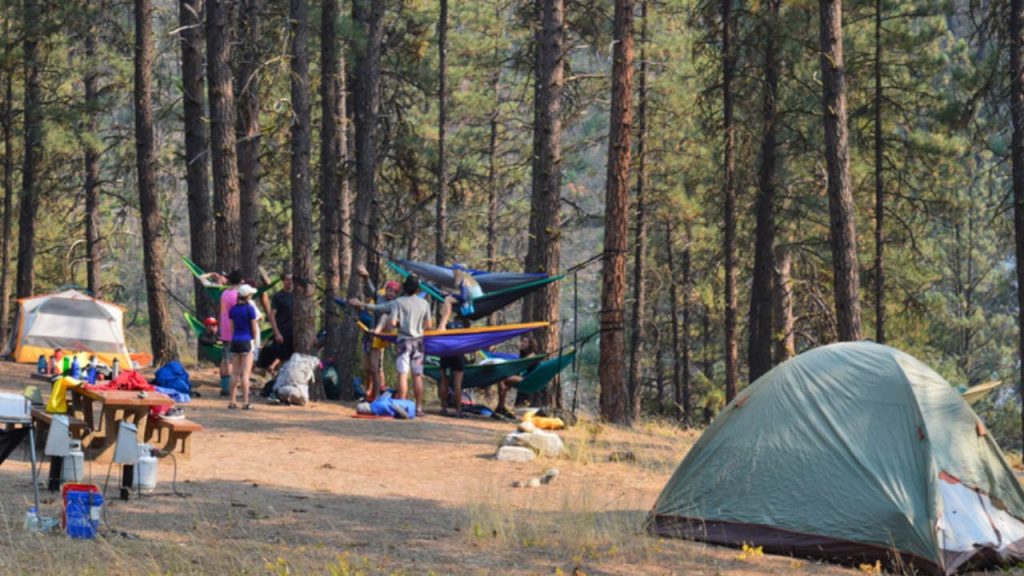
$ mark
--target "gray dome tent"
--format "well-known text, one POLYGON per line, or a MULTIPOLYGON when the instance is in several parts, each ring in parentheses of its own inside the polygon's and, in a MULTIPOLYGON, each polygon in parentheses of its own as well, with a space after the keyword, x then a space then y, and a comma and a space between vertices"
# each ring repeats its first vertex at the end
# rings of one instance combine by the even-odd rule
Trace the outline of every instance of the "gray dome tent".
POLYGON ((847 563, 882 561, 890 566, 907 565, 929 574, 951 574, 965 565, 1024 560, 1024 492, 991 436, 971 409, 942 377, 913 357, 892 348, 868 342, 834 344, 806 352, 770 371, 738 395, 692 448, 664 488, 647 520, 651 533, 730 545, 753 544, 770 552, 822 558, 847 563))

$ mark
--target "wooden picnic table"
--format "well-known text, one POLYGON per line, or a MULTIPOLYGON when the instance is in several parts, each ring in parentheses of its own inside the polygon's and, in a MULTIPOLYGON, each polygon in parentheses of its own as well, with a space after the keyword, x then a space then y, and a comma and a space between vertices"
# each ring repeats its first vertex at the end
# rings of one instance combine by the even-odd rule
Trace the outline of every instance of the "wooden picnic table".
POLYGON ((83 442, 87 447, 87 457, 102 461, 111 461, 116 443, 118 426, 122 420, 137 426, 137 438, 140 443, 145 440, 146 426, 150 410, 153 406, 171 406, 176 402, 167 395, 153 391, 147 391, 144 395, 137 391, 89 389, 83 386, 70 387, 72 394, 72 409, 75 416, 84 420, 91 430, 83 442), (95 408, 98 402, 100 412, 99 420, 96 419, 95 408))

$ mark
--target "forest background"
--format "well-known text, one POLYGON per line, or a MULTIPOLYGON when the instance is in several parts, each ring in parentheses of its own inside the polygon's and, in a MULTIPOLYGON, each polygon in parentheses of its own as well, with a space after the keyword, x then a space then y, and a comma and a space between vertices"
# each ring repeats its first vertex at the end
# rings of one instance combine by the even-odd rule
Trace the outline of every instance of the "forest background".
POLYGON ((299 283, 302 348, 310 348, 313 326, 328 328, 327 352, 343 366, 355 366, 354 330, 331 299, 357 291, 352 266, 366 260, 377 278, 385 274, 384 256, 464 264, 489 270, 574 271, 561 283, 492 321, 550 319, 556 323, 541 338, 549 352, 598 330, 603 343, 584 349, 579 380, 565 379, 550 401, 567 405, 578 385, 611 421, 658 414, 695 425, 754 377, 796 352, 851 336, 843 305, 860 309, 856 336, 879 340, 919 357, 957 386, 1000 380, 1007 384, 977 407, 1005 448, 1021 449, 1018 327, 1020 313, 1014 215, 1012 102, 1020 102, 1020 1, 810 1, 594 0, 114 1, 4 0, 1 72, 4 200, 0 268, 0 334, 10 331, 14 298, 77 284, 126 307, 133 348, 152 349, 158 360, 192 353, 183 311, 212 309, 179 259, 186 254, 210 270, 295 270, 299 283), (832 80, 827 66, 843 71, 855 290, 837 290, 829 157, 823 125, 837 110, 822 101, 832 80), (824 50, 824 10, 841 10, 840 61, 824 50), (610 250, 605 230, 628 225, 610 250), (616 262, 625 277, 608 281, 616 262))

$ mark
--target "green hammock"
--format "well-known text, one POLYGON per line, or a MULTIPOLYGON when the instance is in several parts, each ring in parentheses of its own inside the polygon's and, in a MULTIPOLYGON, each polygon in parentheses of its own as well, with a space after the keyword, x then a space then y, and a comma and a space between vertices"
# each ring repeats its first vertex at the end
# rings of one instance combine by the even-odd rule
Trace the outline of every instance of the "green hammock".
MULTIPOLYGON (((221 294, 226 288, 226 286, 220 285, 203 285, 207 294, 214 303, 219 303, 221 294)), ((182 260, 193 275, 198 279, 206 272, 200 267, 186 256, 182 256, 182 260)), ((279 280, 275 281, 265 286, 257 287, 257 298, 275 286, 279 280)))
POLYGON ((525 374, 523 380, 514 386, 520 392, 524 394, 533 394, 544 390, 548 385, 560 372, 573 363, 576 353, 575 348, 570 348, 565 354, 542 362, 534 368, 525 374))
MULTIPOLYGON (((202 349, 206 352, 208 358, 211 362, 220 363, 223 357, 223 345, 219 343, 214 345, 201 344, 202 349)), ((184 316, 189 326, 197 337, 202 335, 206 329, 202 321, 197 318, 189 312, 185 312, 184 316)), ((261 331, 261 339, 265 342, 273 337, 273 328, 268 328, 261 331)))
MULTIPOLYGON (((543 357, 538 355, 491 364, 475 365, 466 365, 464 373, 462 387, 464 389, 484 388, 505 379, 519 374, 531 368, 539 363, 543 357)), ((436 381, 440 380, 441 370, 439 365, 435 364, 424 365, 424 375, 436 381)))

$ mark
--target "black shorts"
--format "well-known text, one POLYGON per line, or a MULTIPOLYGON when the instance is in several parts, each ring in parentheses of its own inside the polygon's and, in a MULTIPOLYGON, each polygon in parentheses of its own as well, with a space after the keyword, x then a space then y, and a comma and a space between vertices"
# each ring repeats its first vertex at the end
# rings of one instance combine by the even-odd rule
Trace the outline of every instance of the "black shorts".
POLYGON ((440 358, 440 366, 441 370, 449 370, 464 372, 466 363, 464 355, 457 355, 459 356, 444 357, 440 358))
POLYGON ((236 341, 232 340, 230 346, 229 351, 233 354, 241 354, 248 353, 252 351, 252 340, 242 341, 236 341))

